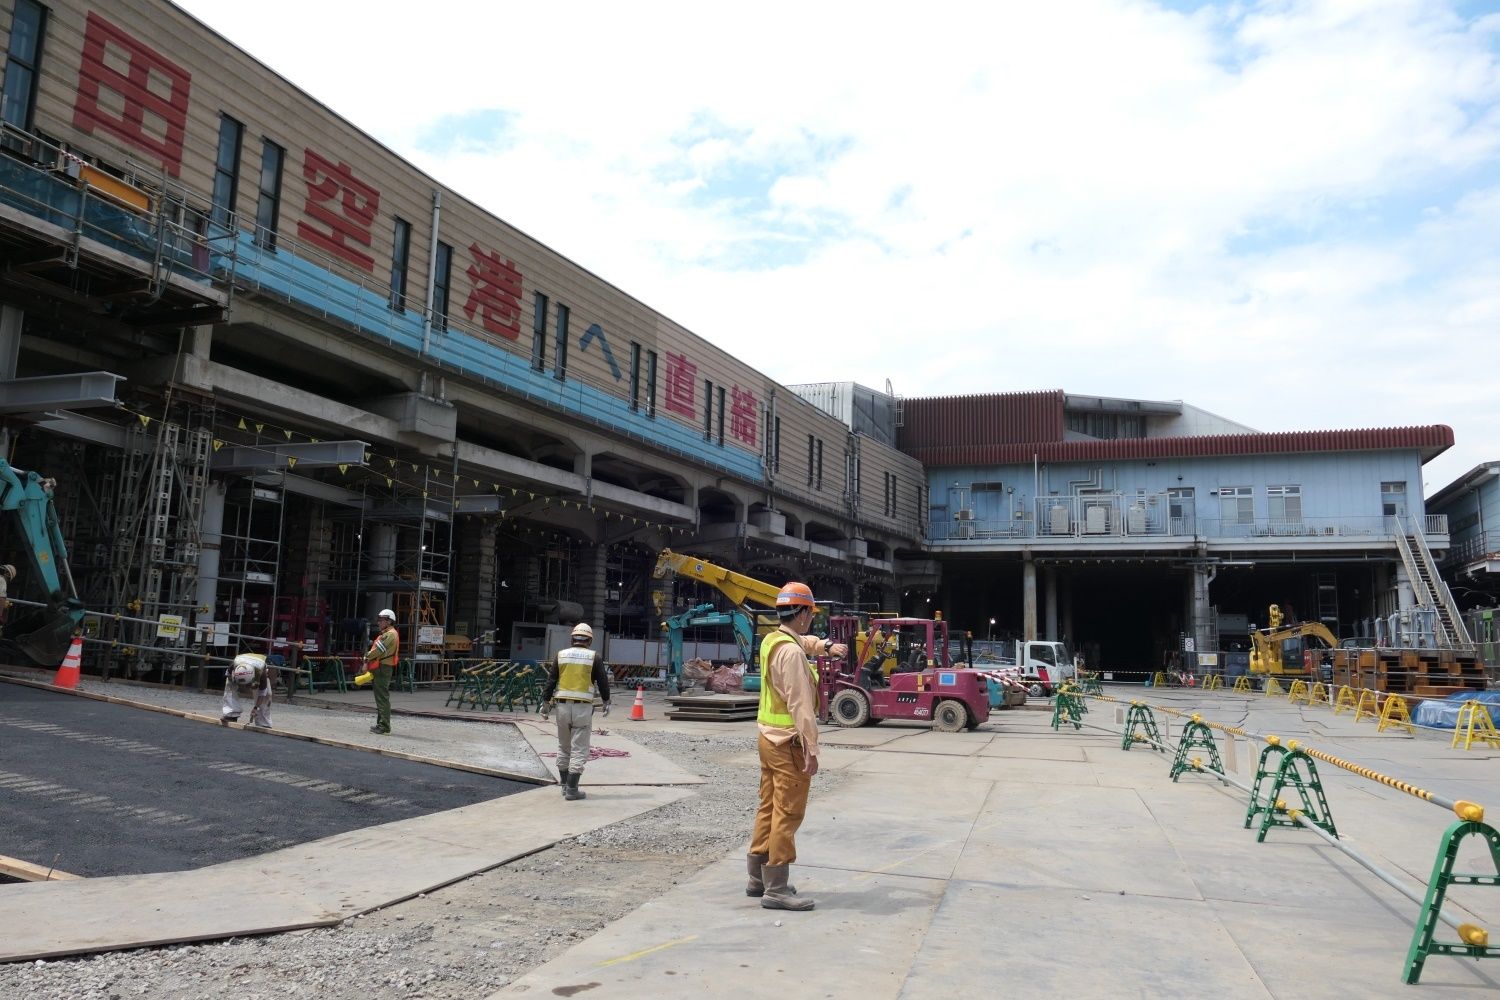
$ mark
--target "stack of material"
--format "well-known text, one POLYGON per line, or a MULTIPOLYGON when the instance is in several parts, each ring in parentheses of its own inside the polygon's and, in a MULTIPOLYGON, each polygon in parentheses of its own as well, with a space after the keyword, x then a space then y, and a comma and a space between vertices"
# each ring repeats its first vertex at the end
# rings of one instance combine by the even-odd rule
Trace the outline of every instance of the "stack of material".
POLYGON ((666 699, 672 707, 666 714, 668 719, 688 721, 742 721, 755 719, 758 712, 759 696, 746 694, 710 694, 699 693, 671 696, 666 699))

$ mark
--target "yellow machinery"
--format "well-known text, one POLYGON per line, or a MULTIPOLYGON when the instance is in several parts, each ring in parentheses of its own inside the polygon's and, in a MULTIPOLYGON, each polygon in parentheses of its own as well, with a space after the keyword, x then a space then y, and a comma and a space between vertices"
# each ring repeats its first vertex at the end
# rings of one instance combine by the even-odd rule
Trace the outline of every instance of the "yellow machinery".
POLYGON ((1283 615, 1278 605, 1272 604, 1269 609, 1269 628, 1250 630, 1251 645, 1249 669, 1252 674, 1285 675, 1306 675, 1312 672, 1304 661, 1289 665, 1283 662, 1283 644, 1286 640, 1311 637, 1320 640, 1330 649, 1337 649, 1338 640, 1327 627, 1317 622, 1284 625, 1283 615))
MULTIPOLYGON (((735 572, 702 559, 664 549, 660 554, 653 573, 655 579, 674 574, 697 580, 715 588, 737 606, 753 605, 773 609, 780 587, 735 572)), ((837 642, 848 643, 854 663, 867 663, 873 654, 881 664, 883 673, 888 676, 898 665, 896 641, 889 635, 877 632, 873 641, 880 647, 872 652, 863 617, 834 615, 827 622, 827 632, 837 642)), ((778 626, 775 614, 749 614, 755 623, 755 652, 764 635, 778 626)), ((814 632, 824 632, 822 622, 814 624, 814 632)), ((660 615, 664 608, 656 606, 655 611, 660 615)), ((659 593, 654 599, 660 601, 659 593)))

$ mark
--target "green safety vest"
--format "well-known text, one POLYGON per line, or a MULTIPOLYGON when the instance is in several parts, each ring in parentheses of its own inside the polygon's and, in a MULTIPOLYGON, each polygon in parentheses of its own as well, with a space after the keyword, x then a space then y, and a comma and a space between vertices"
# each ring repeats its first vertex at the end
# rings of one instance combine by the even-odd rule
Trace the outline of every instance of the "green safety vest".
MULTIPOLYGON (((789 713, 785 700, 768 681, 768 670, 772 651, 780 644, 797 642, 793 637, 778 628, 765 636, 760 647, 761 681, 761 693, 758 718, 760 724, 782 728, 793 728, 796 722, 789 713)), ((818 685, 819 677, 817 669, 811 660, 806 660, 807 665, 814 687, 818 685)))
POLYGON ((558 679, 554 699, 592 702, 594 698, 592 676, 595 653, 590 647, 568 647, 557 652, 558 679))

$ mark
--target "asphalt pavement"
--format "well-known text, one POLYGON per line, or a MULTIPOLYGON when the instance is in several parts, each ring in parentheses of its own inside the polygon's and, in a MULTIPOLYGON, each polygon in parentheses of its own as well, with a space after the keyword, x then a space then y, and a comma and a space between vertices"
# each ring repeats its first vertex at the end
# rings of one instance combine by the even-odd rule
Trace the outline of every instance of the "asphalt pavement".
POLYGON ((0 682, 0 853, 82 876, 118 875, 186 870, 252 856, 344 832, 456 808, 530 789, 533 785, 373 754, 266 735, 0 682))

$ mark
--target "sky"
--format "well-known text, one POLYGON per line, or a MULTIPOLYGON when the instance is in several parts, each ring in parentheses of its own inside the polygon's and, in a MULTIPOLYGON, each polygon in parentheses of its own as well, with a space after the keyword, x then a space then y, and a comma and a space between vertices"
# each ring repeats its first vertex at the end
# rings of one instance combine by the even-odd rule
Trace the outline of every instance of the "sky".
POLYGON ((1035 390, 1187 402, 1264 432, 1448 424, 1457 444, 1423 470, 1429 496, 1500 450, 1500 1, 1278 0, 1214 3, 1137 0, 993 0, 983 3, 674 3, 350 2, 179 0, 182 7, 444 184, 782 384, 850 380, 909 397, 1035 390))

